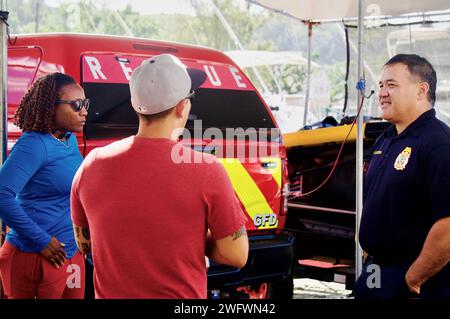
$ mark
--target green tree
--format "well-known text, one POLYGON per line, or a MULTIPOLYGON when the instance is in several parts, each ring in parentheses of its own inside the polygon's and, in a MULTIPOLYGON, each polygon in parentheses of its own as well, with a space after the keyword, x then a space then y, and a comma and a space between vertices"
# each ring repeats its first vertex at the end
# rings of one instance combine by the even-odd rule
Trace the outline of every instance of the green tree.
POLYGON ((327 66, 325 68, 326 71, 331 83, 330 102, 330 107, 336 104, 344 99, 345 89, 345 66, 346 68, 345 62, 341 62, 333 65, 327 66))
MULTIPOLYGON (((240 2, 233 0, 212 0, 226 20, 237 37, 246 49, 251 49, 256 50, 267 49, 271 47, 271 43, 263 43, 266 41, 259 41, 255 43, 252 41, 254 33, 264 24, 269 20, 272 14, 256 14, 251 11, 250 3, 246 3, 245 7, 239 5, 240 2)), ((201 40, 203 45, 209 46, 221 50, 235 50, 239 48, 228 33, 214 12, 211 6, 205 6, 205 1, 191 0, 192 6, 196 9, 197 17, 193 21, 193 29, 201 40)))
MULTIPOLYGON (((26 33, 33 32, 36 28, 36 15, 39 16, 38 32, 72 32, 127 35, 127 30, 123 25, 122 20, 126 24, 133 35, 139 37, 196 44, 214 48, 225 51, 240 49, 228 33, 207 1, 203 0, 190 0, 192 7, 196 9, 196 15, 184 14, 170 14, 148 15, 140 14, 128 3, 124 9, 114 12, 105 0, 81 0, 77 3, 63 1, 57 6, 51 7, 41 0, 18 0, 11 3, 9 10, 11 11, 11 27, 14 33, 26 33), (36 14, 34 9, 39 1, 39 10, 36 14)), ((251 50, 269 50, 274 51, 287 48, 290 42, 300 43, 305 33, 305 27, 296 21, 268 12, 255 11, 255 6, 248 3, 236 0, 212 0, 245 48, 251 50)), ((290 66, 258 67, 258 71, 266 84, 272 92, 278 92, 281 85, 281 91, 289 93, 297 93, 302 89, 305 73, 304 68, 292 65, 290 66), (274 79, 274 74, 280 79, 274 79)), ((255 84, 261 86, 252 70, 246 70, 255 84)))

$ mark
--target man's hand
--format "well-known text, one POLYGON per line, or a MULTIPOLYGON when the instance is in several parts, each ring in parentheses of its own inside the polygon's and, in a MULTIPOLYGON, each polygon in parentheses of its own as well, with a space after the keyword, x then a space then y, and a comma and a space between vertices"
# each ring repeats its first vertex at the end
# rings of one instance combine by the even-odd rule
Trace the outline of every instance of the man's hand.
POLYGON ((409 268, 405 276, 405 280, 408 287, 412 292, 419 294, 420 292, 420 287, 430 278, 441 270, 446 264, 450 262, 450 217, 444 217, 435 222, 431 228, 428 234, 421 252, 417 258, 409 268))
POLYGON ((408 287, 410 291, 418 295, 420 294, 420 290, 422 283, 420 283, 411 276, 411 271, 410 273, 409 269, 405 276, 405 280, 408 287))
POLYGON ((57 269, 61 266, 63 266, 65 262, 66 254, 63 248, 66 244, 59 242, 57 238, 53 237, 52 237, 50 242, 47 246, 47 247, 40 251, 40 253, 53 267, 57 269))

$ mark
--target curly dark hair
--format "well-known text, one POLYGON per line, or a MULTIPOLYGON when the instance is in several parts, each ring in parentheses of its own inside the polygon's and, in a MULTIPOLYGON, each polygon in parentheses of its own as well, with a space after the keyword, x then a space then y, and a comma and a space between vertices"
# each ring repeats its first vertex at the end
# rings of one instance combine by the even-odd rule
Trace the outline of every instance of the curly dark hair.
POLYGON ((75 80, 71 77, 62 73, 52 73, 41 77, 35 82, 22 99, 14 117, 14 123, 25 132, 35 131, 45 133, 51 133, 54 129, 54 116, 56 100, 60 98, 61 90, 62 87, 67 85, 76 84, 75 80))

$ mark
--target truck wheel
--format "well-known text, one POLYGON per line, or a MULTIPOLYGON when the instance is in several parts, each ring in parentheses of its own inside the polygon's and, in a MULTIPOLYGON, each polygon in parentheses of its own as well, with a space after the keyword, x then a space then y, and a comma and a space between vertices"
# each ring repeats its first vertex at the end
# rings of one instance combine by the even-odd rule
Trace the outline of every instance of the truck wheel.
POLYGON ((268 284, 267 299, 293 299, 294 285, 293 275, 291 274, 287 276, 285 280, 272 282, 268 284))

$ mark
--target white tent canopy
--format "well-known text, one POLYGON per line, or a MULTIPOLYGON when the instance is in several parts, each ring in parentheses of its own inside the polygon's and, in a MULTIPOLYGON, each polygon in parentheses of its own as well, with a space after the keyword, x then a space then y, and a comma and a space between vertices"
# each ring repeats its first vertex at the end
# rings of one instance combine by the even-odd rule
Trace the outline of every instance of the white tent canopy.
MULTIPOLYGON (((298 0, 294 1, 290 0, 248 0, 251 2, 282 13, 290 15, 301 20, 328 20, 350 18, 358 17, 358 0, 341 0, 337 1, 323 0, 298 0)), ((422 12, 446 10, 450 9, 450 5, 448 0, 431 0, 423 1, 401 0, 391 1, 393 0, 367 0, 365 14, 375 16, 396 16, 406 14, 422 12)))
MULTIPOLYGON (((233 51, 226 51, 225 53, 235 61, 239 66, 243 68, 248 67, 265 66, 272 65, 286 65, 284 64, 302 65, 306 66, 308 61, 303 56, 301 52, 289 51, 282 51, 276 52, 256 50, 237 50, 233 51)), ((312 64, 314 68, 318 68, 318 64, 313 62, 312 64)))

